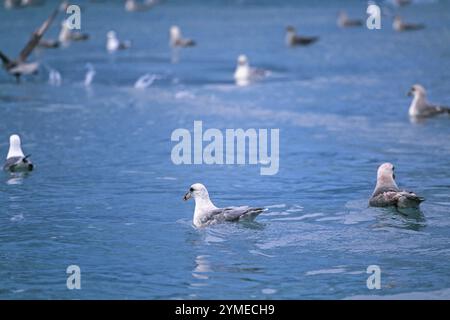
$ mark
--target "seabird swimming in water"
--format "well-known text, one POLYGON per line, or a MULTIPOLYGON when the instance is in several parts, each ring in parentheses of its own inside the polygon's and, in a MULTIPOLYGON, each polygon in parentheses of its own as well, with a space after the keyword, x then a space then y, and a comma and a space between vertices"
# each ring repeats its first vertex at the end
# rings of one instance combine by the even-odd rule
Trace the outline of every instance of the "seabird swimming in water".
POLYGON ((235 72, 234 73, 234 78, 237 85, 243 86, 248 85, 251 81, 259 79, 265 76, 267 72, 264 70, 252 68, 249 63, 246 55, 239 55, 235 72))
POLYGON ((9 150, 6 161, 3 168, 6 171, 14 172, 25 171, 32 171, 34 167, 32 163, 29 159, 30 155, 25 156, 21 148, 21 141, 19 136, 14 134, 10 136, 10 145, 9 150))
POLYGON ((61 25, 61 29, 59 34, 58 37, 58 41, 63 44, 68 44, 69 42, 76 41, 84 41, 89 39, 89 35, 85 33, 78 32, 70 30, 69 22, 68 20, 64 20, 61 25))
POLYGON ((356 27, 361 26, 363 25, 363 21, 359 19, 350 19, 345 11, 340 11, 338 17, 337 21, 337 25, 342 28, 349 27, 356 27))
POLYGON ((398 6, 405 6, 411 4, 411 0, 395 0, 394 3, 398 6))
POLYGON ((186 201, 192 197, 195 199, 195 208, 193 220, 193 224, 197 227, 202 227, 221 222, 238 221, 244 220, 251 221, 255 219, 257 215, 258 215, 266 209, 260 208, 254 208, 246 206, 235 207, 217 208, 211 201, 207 190, 205 186, 199 183, 197 183, 192 185, 187 193, 185 194, 183 199, 186 201))
POLYGON ((420 30, 425 28, 425 25, 421 24, 417 24, 407 23, 403 22, 402 18, 399 16, 395 16, 394 19, 393 24, 393 28, 394 30, 399 32, 406 31, 411 31, 420 30))
POLYGON ((369 205, 375 207, 385 207, 394 206, 401 209, 412 208, 418 208, 420 204, 424 199, 409 191, 400 190, 395 182, 394 165, 390 163, 385 163, 380 165, 377 172, 377 183, 374 191, 369 201, 369 205))
POLYGON ((13 60, 8 57, 2 52, 0 50, 0 59, 2 60, 4 69, 10 74, 15 76, 18 82, 19 82, 21 75, 27 75, 36 73, 39 67, 39 62, 26 62, 26 60, 33 50, 38 45, 44 34, 56 16, 59 11, 57 7, 47 19, 32 35, 30 39, 20 53, 17 59, 13 60))
POLYGON ((294 27, 290 26, 289 25, 286 29, 286 35, 285 40, 287 45, 291 47, 301 45, 306 46, 304 45, 309 45, 315 42, 320 38, 316 36, 309 37, 307 36, 298 36, 294 27))
POLYGON ((122 50, 130 48, 131 44, 130 41, 126 41, 122 42, 117 38, 115 31, 109 31, 107 34, 107 43, 106 47, 109 53, 114 52, 118 50, 122 50))
POLYGON ((177 47, 191 47, 196 45, 196 43, 193 39, 183 38, 181 32, 180 28, 175 25, 170 27, 170 46, 174 48, 177 47))
POLYGON ((126 0, 125 3, 125 10, 129 12, 147 11, 148 10, 155 6, 157 3, 157 1, 155 0, 147 0, 142 3, 139 3, 135 0, 126 0))
POLYGON ((408 93, 408 96, 412 96, 413 98, 412 102, 409 108, 409 116, 413 117, 422 118, 435 116, 441 114, 446 114, 450 115, 450 108, 448 107, 430 104, 426 98, 426 91, 424 87, 419 84, 413 85, 408 93))

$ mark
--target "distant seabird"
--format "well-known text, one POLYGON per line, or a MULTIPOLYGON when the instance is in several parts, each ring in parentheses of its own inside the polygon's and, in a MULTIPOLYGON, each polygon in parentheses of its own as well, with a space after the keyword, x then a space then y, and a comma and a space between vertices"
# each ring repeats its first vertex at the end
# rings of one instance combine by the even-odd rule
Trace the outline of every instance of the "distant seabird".
POLYGON ((248 85, 251 81, 256 80, 265 76, 267 72, 264 70, 252 68, 249 63, 246 55, 241 55, 238 57, 236 69, 234 73, 234 78, 237 85, 243 86, 248 85))
POLYGON ((114 52, 118 50, 122 50, 130 48, 131 44, 130 41, 126 41, 122 42, 117 38, 115 31, 109 31, 107 34, 107 43, 106 47, 109 53, 110 52, 114 52))
POLYGON ((25 156, 21 148, 21 141, 19 135, 10 135, 10 145, 9 150, 6 161, 3 168, 6 171, 14 172, 25 171, 32 171, 34 167, 32 163, 29 159, 30 155, 25 156))
POLYGON ((189 190, 184 196, 185 201, 193 197, 195 201, 195 208, 193 220, 193 224, 197 227, 203 227, 208 225, 222 222, 246 220, 255 220, 256 216, 263 212, 264 208, 254 208, 246 206, 235 207, 217 208, 211 201, 207 190, 205 186, 199 183, 196 183, 191 186, 189 190))
POLYGON ((420 204, 424 199, 412 192, 401 190, 398 187, 395 181, 394 166, 390 163, 385 163, 378 167, 377 176, 377 183, 374 191, 369 201, 369 205, 375 207, 386 207, 393 206, 401 209, 412 208, 418 208, 420 204))
POLYGON ((430 104, 426 98, 426 91, 424 87, 419 84, 413 85, 408 93, 408 96, 413 96, 413 100, 409 108, 409 115, 412 117, 429 117, 441 114, 450 114, 450 108, 448 107, 430 104))
POLYGON ((26 75, 33 74, 37 72, 39 66, 39 62, 25 62, 28 57, 39 43, 44 34, 56 16, 59 11, 57 7, 47 19, 32 35, 30 39, 20 53, 18 58, 14 60, 7 57, 4 53, 0 51, 0 59, 2 60, 4 69, 10 74, 15 76, 18 82, 21 75, 26 75))
POLYGON ((185 38, 182 37, 181 31, 179 27, 174 25, 170 29, 170 46, 174 48, 175 47, 191 47, 196 45, 196 43, 194 40, 185 38))
POLYGON ((340 11, 338 17, 337 21, 337 25, 342 28, 349 27, 354 27, 361 26, 363 25, 363 21, 359 19, 350 19, 345 11, 340 11))
POLYGON ((394 1, 397 6, 405 6, 411 4, 412 1, 410 0, 396 0, 394 1))
POLYGON ((157 3, 157 1, 155 0, 147 0, 142 3, 139 3, 135 0, 126 0, 125 3, 125 10, 129 12, 147 11, 148 10, 155 6, 157 3))
POLYGON ((304 45, 309 45, 315 42, 320 38, 316 36, 309 37, 307 36, 298 36, 294 27, 290 26, 289 25, 286 29, 286 35, 285 40, 287 45, 293 47, 293 46, 304 45))
POLYGON ((393 28, 394 30, 399 32, 406 31, 411 31, 420 30, 425 28, 425 25, 421 24, 417 24, 407 23, 403 22, 402 18, 399 16, 395 16, 394 19, 393 24, 393 28))
POLYGON ((70 29, 69 22, 68 20, 64 20, 61 25, 61 29, 59 34, 58 37, 58 41, 62 44, 67 44, 72 41, 84 41, 89 39, 89 35, 85 33, 74 31, 70 29))

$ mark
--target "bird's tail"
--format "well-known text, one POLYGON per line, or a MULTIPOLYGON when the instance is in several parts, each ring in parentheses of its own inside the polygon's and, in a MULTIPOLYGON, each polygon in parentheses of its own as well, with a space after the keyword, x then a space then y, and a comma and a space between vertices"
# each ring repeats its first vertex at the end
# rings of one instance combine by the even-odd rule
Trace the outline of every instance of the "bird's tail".
POLYGON ((251 221, 255 219, 259 214, 267 210, 268 209, 262 208, 252 208, 240 219, 251 221))

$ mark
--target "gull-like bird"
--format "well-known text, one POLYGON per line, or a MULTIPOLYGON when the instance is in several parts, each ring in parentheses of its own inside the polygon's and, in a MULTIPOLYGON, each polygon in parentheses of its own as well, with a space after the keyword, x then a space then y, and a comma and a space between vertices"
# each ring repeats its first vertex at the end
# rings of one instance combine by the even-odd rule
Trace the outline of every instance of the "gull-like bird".
POLYGON ((337 25, 342 28, 349 27, 356 27, 361 26, 363 25, 363 21, 360 19, 350 19, 345 11, 340 11, 338 17, 337 21, 337 25))
POLYGON ((169 41, 170 46, 174 48, 177 47, 191 47, 196 45, 196 43, 193 39, 183 38, 180 28, 178 26, 174 25, 175 26, 171 26, 169 34, 170 36, 170 43, 169 41))
POLYGON ((304 46, 309 45, 315 42, 320 38, 316 36, 300 36, 296 34, 296 31, 294 27, 290 26, 289 25, 286 29, 286 35, 285 39, 287 46, 293 47, 296 46, 300 45, 304 46))
POLYGON ((426 95, 426 91, 424 87, 418 84, 413 85, 408 93, 408 96, 412 96, 413 98, 412 102, 409 108, 409 116, 412 117, 423 118, 430 117, 442 114, 446 114, 450 115, 450 107, 443 106, 430 104, 427 100, 426 95))
POLYGON ((195 201, 195 207, 193 220, 193 224, 198 228, 207 226, 213 224, 224 222, 250 221, 254 220, 257 216, 265 210, 264 208, 255 208, 247 206, 233 207, 217 208, 211 201, 207 189, 203 184, 195 183, 190 187, 189 191, 185 194, 183 199, 186 201, 192 197, 195 201))
POLYGON ((10 145, 6 160, 3 167, 4 171, 15 172, 28 171, 32 171, 34 167, 32 163, 29 159, 30 155, 25 156, 22 150, 21 145, 21 141, 19 136, 14 134, 10 136, 10 145))
POLYGON ((109 31, 107 34, 107 42, 106 47, 108 52, 112 53, 118 50, 122 50, 127 49, 131 47, 131 42, 129 41, 124 41, 122 42, 118 39, 115 31, 109 31))
POLYGON ((58 38, 59 43, 64 44, 68 44, 69 42, 76 41, 84 41, 89 39, 89 34, 71 30, 68 20, 64 20, 61 25, 61 29, 58 38))
POLYGON ((408 23, 404 22, 402 18, 399 16, 395 16, 394 18, 393 25, 393 29, 398 32, 407 31, 413 31, 420 30, 425 28, 425 25, 423 24, 418 24, 408 23))
POLYGON ((242 86, 248 85, 252 81, 260 79, 264 77, 268 72, 265 70, 253 68, 250 65, 248 59, 246 55, 240 55, 237 61, 237 65, 234 74, 234 78, 237 85, 242 86))
POLYGON ((395 181, 394 165, 390 163, 385 163, 380 165, 377 172, 377 181, 375 189, 369 201, 369 205, 375 207, 386 207, 393 206, 402 209, 406 209, 410 208, 417 209, 419 206, 425 199, 418 196, 415 193, 399 189, 395 181))
POLYGON ((56 8, 52 13, 37 30, 33 32, 30 39, 22 50, 19 55, 15 60, 11 59, 2 52, 0 50, 0 58, 2 61, 4 69, 10 74, 15 76, 19 83, 21 75, 27 75, 36 73, 39 67, 39 62, 26 62, 27 59, 41 40, 44 34, 47 30, 55 18, 60 8, 56 8))

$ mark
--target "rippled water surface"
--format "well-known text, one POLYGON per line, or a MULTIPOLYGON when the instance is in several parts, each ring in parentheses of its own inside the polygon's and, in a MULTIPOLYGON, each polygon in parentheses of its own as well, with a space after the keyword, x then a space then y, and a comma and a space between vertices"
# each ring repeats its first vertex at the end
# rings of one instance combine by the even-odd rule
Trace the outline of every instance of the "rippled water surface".
MULTIPOLYGON (((91 35, 90 41, 57 50, 37 51, 33 57, 42 62, 40 75, 26 79, 19 85, 4 72, 0 75, 0 153, 6 157, 9 134, 20 133, 25 153, 31 153, 37 169, 26 177, 0 174, 0 299, 54 298, 71 299, 200 299, 223 298, 256 299, 337 299, 381 295, 387 297, 450 297, 450 118, 437 118, 421 123, 411 123, 407 115, 410 99, 404 95, 416 81, 428 88, 430 100, 450 105, 450 4, 446 1, 423 1, 406 8, 391 8, 390 15, 398 11, 406 20, 425 23, 426 30, 400 34, 391 31, 391 16, 383 16, 383 30, 373 31, 361 28, 343 30, 336 27, 336 13, 343 7, 354 17, 365 17, 366 1, 242 1, 166 1, 147 13, 124 13, 122 1, 93 3, 82 1, 82 29, 91 35), (173 165, 170 155, 175 143, 170 140, 172 131, 180 127, 192 131, 194 120, 203 120, 203 128, 280 128, 280 170, 275 176, 261 176, 259 165, 173 165), (269 208, 252 224, 224 224, 198 230, 192 227, 193 202, 182 202, 183 194, 193 182, 204 182, 217 206, 252 205, 269 208), (421 213, 407 217, 388 209, 368 208, 367 201, 374 187, 377 166, 386 160, 395 163, 398 184, 425 197, 421 213), (235 87, 232 76, 237 55, 245 52, 252 65, 271 71, 268 77, 247 87, 235 87), (178 23, 186 35, 195 38, 199 46, 179 51, 178 63, 173 63, 168 44, 168 27, 178 23), (308 48, 289 49, 284 46, 284 27, 290 23, 305 34, 321 36, 320 42, 308 48), (134 44, 130 50, 110 55, 105 50, 105 33, 111 29, 134 44), (377 264, 382 270, 382 290, 371 291, 366 288, 366 267, 377 264), (66 289, 66 267, 75 264, 81 268, 81 290, 66 289), (151 87, 141 90, 132 87, 136 80, 146 73, 157 76, 151 87), (97 71, 90 89, 82 85, 88 61, 97 71), (63 78, 60 87, 48 84, 48 69, 58 70, 63 78)), ((33 29, 40 24, 53 7, 52 0, 45 7, 10 11, 0 9, 0 50, 15 57, 33 29)), ((57 37, 59 20, 49 31, 47 37, 57 37)))

